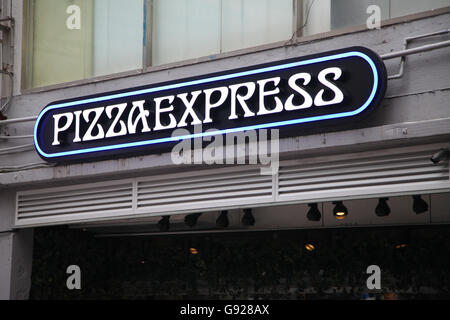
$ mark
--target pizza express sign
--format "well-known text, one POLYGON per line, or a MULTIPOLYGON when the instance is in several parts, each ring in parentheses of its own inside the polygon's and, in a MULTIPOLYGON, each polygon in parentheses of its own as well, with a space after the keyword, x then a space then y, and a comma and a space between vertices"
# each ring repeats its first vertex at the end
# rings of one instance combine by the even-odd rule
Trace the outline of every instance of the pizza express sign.
POLYGON ((197 77, 51 103, 44 108, 38 117, 34 130, 34 140, 36 149, 42 158, 51 162, 100 158, 149 152, 163 146, 172 146, 180 140, 257 129, 279 128, 281 133, 300 134, 305 127, 320 126, 345 119, 356 120, 356 116, 366 113, 380 102, 386 89, 386 73, 384 65, 376 53, 361 47, 353 47, 331 52, 197 77), (172 133, 182 127, 190 134, 177 135, 172 133), (201 125, 202 132, 194 132, 195 125, 201 125))

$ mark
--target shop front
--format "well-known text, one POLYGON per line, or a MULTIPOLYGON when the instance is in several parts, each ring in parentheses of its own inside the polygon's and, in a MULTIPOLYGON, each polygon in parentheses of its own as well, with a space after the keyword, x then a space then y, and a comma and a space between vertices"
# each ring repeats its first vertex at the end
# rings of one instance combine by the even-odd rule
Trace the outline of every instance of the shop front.
POLYGON ((264 1, 264 5, 248 1, 212 1, 206 6, 196 2, 140 1, 125 10, 121 1, 59 1, 61 14, 48 22, 49 0, 16 2, 9 10, 14 23, 7 26, 12 31, 10 64, 12 77, 3 76, 2 86, 13 95, 5 98, 0 123, 0 297, 7 299, 32 298, 259 299, 382 299, 449 298, 448 262, 442 258, 449 254, 450 191, 449 26, 449 1, 431 1, 428 8, 414 2, 407 11, 401 1, 376 1, 360 8, 349 0, 339 6, 332 1, 264 1), (66 286, 69 265, 80 268, 82 288, 66 286), (369 266, 381 268, 381 287, 368 287, 369 266), (122 29, 111 23, 113 17, 135 21, 122 29), (169 26, 166 19, 173 14, 188 27, 169 26), (261 21, 251 13, 256 10, 269 16, 261 21), (379 27, 371 24, 379 9, 379 27), (214 14, 221 18, 221 26, 215 25, 214 14), (355 11, 347 18, 348 4, 355 11))

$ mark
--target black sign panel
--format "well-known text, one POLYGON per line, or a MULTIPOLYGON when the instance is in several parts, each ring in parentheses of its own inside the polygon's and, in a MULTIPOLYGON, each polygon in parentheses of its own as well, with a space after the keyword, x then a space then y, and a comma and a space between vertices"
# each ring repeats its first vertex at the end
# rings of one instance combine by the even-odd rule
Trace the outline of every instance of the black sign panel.
POLYGON ((34 139, 36 150, 43 159, 53 162, 102 158, 152 152, 161 146, 170 147, 180 140, 259 129, 280 129, 280 133, 296 134, 305 126, 317 126, 346 119, 353 119, 372 110, 383 98, 387 83, 384 64, 377 54, 363 47, 353 47, 315 55, 292 59, 191 78, 51 103, 44 108, 38 117, 34 131, 34 139))

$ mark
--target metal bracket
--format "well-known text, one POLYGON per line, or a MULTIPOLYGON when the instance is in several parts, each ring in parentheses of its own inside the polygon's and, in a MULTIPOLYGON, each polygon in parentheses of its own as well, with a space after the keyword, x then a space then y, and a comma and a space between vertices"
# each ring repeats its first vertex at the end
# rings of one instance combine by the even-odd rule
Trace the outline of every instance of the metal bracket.
POLYGON ((12 26, 14 23, 14 19, 15 18, 11 17, 0 18, 0 31, 4 32, 8 32, 10 31, 12 26))
POLYGON ((398 73, 390 76, 388 76, 388 80, 397 79, 402 78, 404 74, 404 67, 407 55, 413 54, 421 52, 429 51, 440 48, 445 47, 450 45, 449 41, 446 41, 424 46, 417 48, 412 49, 408 49, 408 46, 412 41, 439 35, 442 35, 450 33, 450 29, 445 29, 440 31, 439 31, 412 37, 405 38, 403 44, 403 50, 401 51, 383 55, 380 57, 383 59, 391 59, 397 57, 401 57, 401 59, 398 73))

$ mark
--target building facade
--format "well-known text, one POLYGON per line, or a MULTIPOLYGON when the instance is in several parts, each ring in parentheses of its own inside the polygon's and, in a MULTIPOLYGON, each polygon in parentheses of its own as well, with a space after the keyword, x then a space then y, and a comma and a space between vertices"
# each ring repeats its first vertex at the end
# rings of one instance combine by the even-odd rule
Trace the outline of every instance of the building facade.
POLYGON ((303 1, 226 1, 160 1, 156 0, 116 1, 63 0, 6 1, 2 2, 2 103, 0 126, 0 296, 4 299, 23 299, 29 296, 33 257, 33 229, 45 226, 64 225, 111 236, 127 232, 146 234, 171 233, 208 233, 236 231, 334 228, 421 225, 444 225, 450 222, 450 176, 448 156, 450 145, 450 69, 449 58, 450 2, 445 0, 427 1, 341 1, 331 0, 303 1), (140 153, 110 153, 100 158, 78 158, 71 162, 43 160, 36 149, 35 126, 39 114, 47 105, 113 92, 127 92, 143 87, 151 88, 162 83, 179 83, 184 79, 202 79, 209 74, 224 74, 354 46, 362 46, 378 54, 386 67, 388 88, 378 106, 363 118, 339 123, 320 122, 286 135, 280 127, 279 152, 279 169, 268 174, 261 171, 262 164, 174 163, 171 150, 157 150, 140 153), (376 214, 375 209, 380 202, 389 201, 390 214, 376 214), (345 219, 336 219, 336 201, 346 205, 345 219), (308 219, 309 204, 317 204, 320 214, 318 219, 308 219), (185 226, 185 216, 201 213, 195 226, 185 226), (216 220, 224 210, 228 215, 227 227, 217 227, 216 220), (250 208, 256 222, 243 226, 241 220, 250 208), (171 228, 161 230, 161 217, 170 216, 171 228), (425 210, 415 209, 426 201, 425 210))

